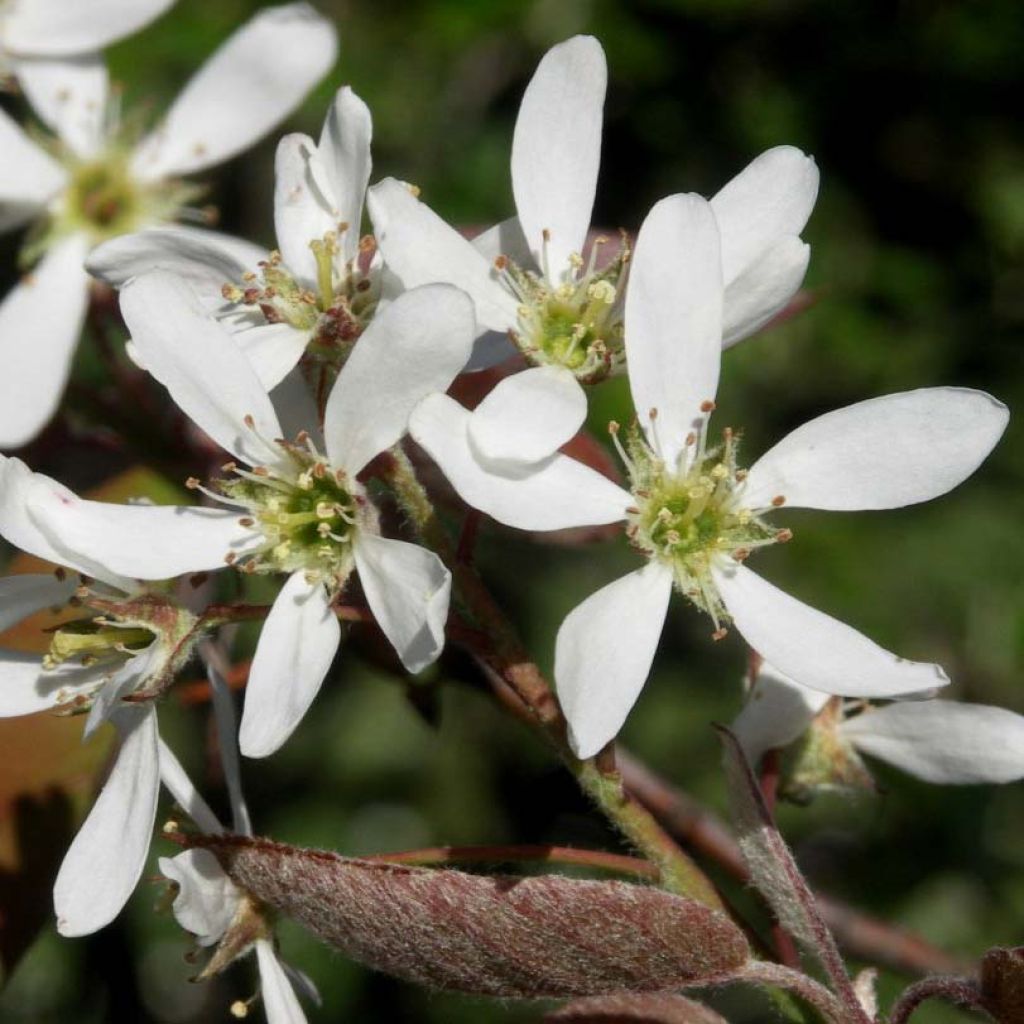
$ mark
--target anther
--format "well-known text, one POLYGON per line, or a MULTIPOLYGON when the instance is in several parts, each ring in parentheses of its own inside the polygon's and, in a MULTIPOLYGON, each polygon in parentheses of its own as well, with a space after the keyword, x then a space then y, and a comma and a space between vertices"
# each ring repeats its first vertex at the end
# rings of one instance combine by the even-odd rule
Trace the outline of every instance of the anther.
POLYGON ((700 404, 700 411, 706 414, 712 412, 716 407, 715 401, 710 400, 706 400, 700 404))
POLYGON ((771 499, 771 505, 776 508, 780 507, 784 505, 786 500, 784 495, 777 495, 771 499))
POLYGON ((193 476, 186 479, 185 484, 186 488, 190 490, 195 490, 200 488, 202 482, 197 478, 193 476))
POLYGON ((775 533, 775 540, 779 543, 787 543, 792 539, 793 535, 792 531, 788 528, 784 528, 775 533))
POLYGON ((711 634, 712 640, 717 642, 725 638, 729 632, 725 627, 720 627, 711 634))

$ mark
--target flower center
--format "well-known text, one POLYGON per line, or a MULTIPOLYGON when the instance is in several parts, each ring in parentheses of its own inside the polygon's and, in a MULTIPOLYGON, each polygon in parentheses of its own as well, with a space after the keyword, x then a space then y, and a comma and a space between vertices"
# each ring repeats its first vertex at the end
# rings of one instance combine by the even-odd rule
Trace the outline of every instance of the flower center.
POLYGON ((694 449, 685 471, 672 471, 646 441, 636 423, 628 431, 625 449, 618 440, 618 423, 609 428, 628 469, 636 504, 628 511, 627 534, 635 547, 672 568, 676 588, 715 621, 717 635, 724 635, 719 623, 730 618, 713 582, 712 568, 726 560, 744 561, 754 549, 790 540, 792 531, 775 529, 762 518, 763 510, 747 508, 743 502, 743 482, 747 473, 736 465, 737 435, 729 428, 724 429, 720 446, 708 450, 705 441, 705 419, 700 431, 687 438, 688 446, 694 449))
POLYGON ((560 284, 552 284, 547 267, 541 274, 523 268, 505 257, 499 257, 496 266, 504 284, 518 300, 518 329, 509 334, 532 365, 556 365, 569 369, 582 383, 593 383, 622 368, 625 363, 622 292, 630 256, 628 241, 624 235, 618 252, 611 262, 599 269, 596 265, 601 251, 608 238, 595 239, 587 264, 577 253, 571 259, 571 269, 560 284))

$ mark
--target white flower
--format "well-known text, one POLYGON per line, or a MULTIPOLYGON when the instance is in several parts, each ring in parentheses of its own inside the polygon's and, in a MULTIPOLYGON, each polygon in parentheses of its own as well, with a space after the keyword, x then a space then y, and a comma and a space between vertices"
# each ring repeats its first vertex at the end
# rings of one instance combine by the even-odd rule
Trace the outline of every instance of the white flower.
MULTIPOLYGON (((408 287, 440 280, 456 284, 474 298, 480 328, 511 335, 531 365, 560 369, 587 383, 621 367, 624 360, 622 318, 629 254, 626 241, 610 263, 599 256, 603 242, 596 243, 587 262, 582 257, 591 221, 600 158, 602 113, 607 77, 605 56, 597 39, 579 35, 551 48, 541 61, 524 94, 512 140, 511 175, 517 215, 470 242, 417 199, 406 185, 389 178, 370 189, 369 204, 386 262, 408 287)), ((722 343, 729 345, 756 331, 787 304, 802 283, 810 251, 799 237, 814 205, 819 176, 813 160, 794 148, 782 146, 763 153, 714 197, 712 204, 722 230, 721 258, 727 293, 722 343)), ((498 346, 495 362, 511 350, 498 346)))
POLYGON ((287 739, 315 697, 340 643, 340 627, 331 606, 355 568, 373 615, 408 670, 415 673, 434 661, 443 649, 451 576, 435 554, 417 545, 380 536, 375 508, 357 477, 374 456, 396 444, 406 432, 410 410, 428 394, 446 389, 466 362, 475 327, 470 299, 451 286, 435 285, 406 292, 375 317, 343 366, 326 402, 324 425, 325 453, 321 454, 306 434, 287 444, 268 394, 230 333, 208 316, 188 284, 162 271, 133 279, 122 291, 122 311, 145 365, 195 423, 239 461, 224 466, 226 477, 203 491, 233 511, 133 508, 133 515, 153 514, 150 530, 126 531, 122 507, 95 504, 87 516, 48 509, 44 526, 71 551, 102 548, 106 564, 138 578, 159 578, 231 564, 246 572, 289 574, 262 629, 247 688, 240 745, 247 756, 268 756, 287 739))
POLYGON ((166 11, 176 0, 92 0, 88 3, 77 0, 7 0, 0 11, 0 72, 18 75, 29 65, 28 74, 58 62, 91 57, 94 52, 137 31, 166 11))
POLYGON ((299 133, 285 136, 278 145, 274 204, 278 251, 244 264, 244 253, 215 235, 172 228, 151 229, 113 239, 94 250, 86 263, 90 272, 118 289, 132 278, 159 268, 188 279, 210 312, 232 331, 268 390, 277 386, 311 345, 319 358, 336 363, 343 359, 380 304, 399 290, 384 272, 380 255, 361 251, 360 228, 371 163, 372 122, 368 108, 349 87, 339 90, 325 121, 319 142, 299 133))
MULTIPOLYGON (((996 707, 937 700, 891 703, 882 707, 865 706, 862 702, 852 702, 841 710, 834 736, 855 750, 887 762, 926 782, 944 784, 1005 783, 1024 778, 1024 716, 996 707)), ((832 697, 806 688, 765 662, 761 667, 745 705, 732 727, 751 761, 756 762, 766 751, 788 746, 802 736, 832 697)))
MULTIPOLYGON (((176 179, 222 162, 254 143, 289 113, 334 61, 337 41, 332 27, 304 2, 262 11, 227 40, 186 86, 157 129, 134 145, 116 137, 108 121, 108 71, 98 56, 58 62, 32 61, 19 66, 20 82, 37 114, 59 139, 51 156, 0 110, 0 144, 5 155, 0 175, 0 227, 11 229, 34 221, 30 240, 22 255, 26 265, 39 262, 0 305, 0 360, 5 368, 0 385, 0 448, 13 448, 30 440, 48 420, 59 402, 88 303, 89 278, 82 264, 91 246, 107 238, 171 220, 198 191, 176 179)), ((247 262, 255 257, 253 247, 234 242, 235 256, 247 262)))
MULTIPOLYGON (((430 396, 411 416, 410 433, 435 459, 464 500, 508 525, 536 530, 625 521, 631 542, 648 558, 647 565, 595 593, 568 616, 558 633, 554 674, 574 746, 581 756, 592 756, 616 735, 644 684, 652 662, 673 586, 720 624, 731 620, 753 648, 801 684, 829 693, 856 696, 890 696, 931 689, 948 682, 939 666, 907 661, 890 653, 849 627, 783 593, 745 567, 744 560, 755 548, 789 539, 791 533, 768 524, 766 516, 781 505, 836 510, 896 508, 945 494, 974 471, 1002 434, 1008 418, 1006 407, 984 393, 960 388, 932 388, 873 399, 818 417, 786 437, 745 472, 736 466, 736 434, 726 429, 721 446, 711 447, 708 426, 720 371, 723 293, 717 222, 711 206, 698 196, 674 196, 659 203, 645 221, 638 238, 626 308, 626 339, 631 389, 640 424, 621 451, 632 479, 629 491, 559 453, 537 465, 485 462, 475 450, 471 415, 445 395, 430 396)), ((529 425, 531 433, 549 429, 539 414, 529 425)))

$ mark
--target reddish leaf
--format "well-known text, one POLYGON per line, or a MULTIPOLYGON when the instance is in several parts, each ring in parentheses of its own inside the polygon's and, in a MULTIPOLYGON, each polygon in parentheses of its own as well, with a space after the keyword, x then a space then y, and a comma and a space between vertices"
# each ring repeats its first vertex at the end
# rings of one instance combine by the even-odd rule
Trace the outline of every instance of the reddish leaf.
POLYGON ((727 1024, 724 1018, 710 1008, 679 995, 669 994, 651 994, 621 993, 613 995, 589 998, 575 1001, 548 1014, 544 1019, 545 1024, 635 1024, 727 1024))

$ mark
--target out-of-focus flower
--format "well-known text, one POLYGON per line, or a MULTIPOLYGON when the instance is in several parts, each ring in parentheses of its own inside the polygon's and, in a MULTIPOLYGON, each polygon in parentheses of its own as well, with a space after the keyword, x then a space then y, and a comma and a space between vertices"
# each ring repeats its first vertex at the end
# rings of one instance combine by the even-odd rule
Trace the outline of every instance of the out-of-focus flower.
MULTIPOLYGON (((30 440, 49 419, 60 400, 89 300, 89 279, 83 264, 90 247, 112 237, 173 220, 201 191, 180 178, 224 161, 255 143, 285 117, 333 64, 337 44, 333 27, 307 4, 299 3, 262 11, 226 41, 189 82, 157 128, 137 143, 119 134, 118 116, 110 101, 107 71, 100 58, 24 64, 19 81, 38 116, 57 138, 41 147, 11 119, 0 111, 0 143, 6 156, 0 176, 0 227, 8 229, 32 223, 21 260, 30 271, 0 305, 0 448, 13 448, 30 440)), ((242 262, 258 259, 253 247, 228 240, 223 243, 242 262)))

